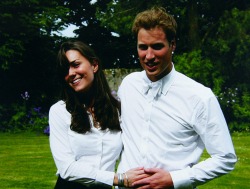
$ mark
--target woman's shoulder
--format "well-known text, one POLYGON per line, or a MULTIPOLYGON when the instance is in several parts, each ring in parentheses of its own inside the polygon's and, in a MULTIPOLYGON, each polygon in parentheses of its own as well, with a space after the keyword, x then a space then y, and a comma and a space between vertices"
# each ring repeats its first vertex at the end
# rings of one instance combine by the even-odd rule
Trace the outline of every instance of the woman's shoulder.
POLYGON ((58 112, 62 112, 67 111, 66 109, 66 105, 64 101, 60 100, 59 101, 53 104, 50 108, 50 112, 56 112, 54 111, 58 112))
POLYGON ((66 107, 66 105, 64 101, 62 100, 60 100, 58 101, 51 106, 51 108, 64 107, 66 107))

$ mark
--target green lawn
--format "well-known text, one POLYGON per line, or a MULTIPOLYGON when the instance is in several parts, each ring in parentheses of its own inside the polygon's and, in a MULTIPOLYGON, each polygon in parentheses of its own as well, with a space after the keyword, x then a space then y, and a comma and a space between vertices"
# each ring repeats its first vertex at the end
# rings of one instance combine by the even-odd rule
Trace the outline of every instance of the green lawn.
POLYGON ((52 189, 55 183, 56 179, 55 174, 56 170, 51 153, 49 147, 49 141, 48 136, 42 135, 37 135, 32 133, 12 134, 6 134, 0 133, 0 189, 52 189))
MULTIPOLYGON (((56 170, 49 148, 49 140, 47 136, 43 135, 37 135, 33 133, 10 134, 6 133, 0 133, 0 189, 52 189, 56 180, 55 174, 56 170)), ((236 133, 232 135, 238 159, 235 170, 229 174, 214 180, 207 184, 198 188, 201 189, 242 189, 249 188, 250 162, 250 133, 236 133)), ((203 157, 204 158, 208 155, 205 153, 203 157)))
MULTIPOLYGON (((202 186, 199 186, 199 189, 245 189, 250 188, 250 183, 249 179, 250 171, 250 133, 234 133, 232 136, 233 141, 237 157, 238 157, 238 162, 237 162, 234 170, 230 173, 214 180, 202 186)), ((208 155, 204 154, 204 158, 208 155)))

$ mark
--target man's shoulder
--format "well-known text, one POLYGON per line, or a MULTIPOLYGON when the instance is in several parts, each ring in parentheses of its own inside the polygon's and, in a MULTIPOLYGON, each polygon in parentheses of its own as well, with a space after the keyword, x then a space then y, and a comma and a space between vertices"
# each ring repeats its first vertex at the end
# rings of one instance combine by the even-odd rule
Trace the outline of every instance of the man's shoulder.
POLYGON ((176 73, 178 74, 176 74, 178 78, 174 84, 179 86, 183 89, 185 89, 200 96, 209 96, 213 95, 213 94, 212 90, 208 87, 197 81, 179 72, 176 73))
POLYGON ((138 82, 136 81, 140 82, 140 80, 142 80, 144 74, 145 76, 145 71, 135 71, 137 72, 132 72, 125 76, 123 80, 123 82, 138 82))
POLYGON ((143 78, 145 73, 142 73, 145 71, 139 71, 137 72, 132 72, 125 77, 124 78, 122 81, 120 86, 119 87, 119 91, 123 90, 122 91, 124 92, 125 91, 130 91, 132 90, 141 88, 141 86, 143 83, 143 78))
POLYGON ((145 71, 144 70, 142 71, 137 71, 129 73, 124 79, 126 78, 127 79, 134 78, 138 78, 142 77, 145 71))

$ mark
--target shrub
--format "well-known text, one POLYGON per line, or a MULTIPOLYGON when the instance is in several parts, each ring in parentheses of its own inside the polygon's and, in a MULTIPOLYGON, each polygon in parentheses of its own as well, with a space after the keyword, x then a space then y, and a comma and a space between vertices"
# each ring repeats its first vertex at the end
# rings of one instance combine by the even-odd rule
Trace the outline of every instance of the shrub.
POLYGON ((1 120, 0 125, 0 131, 9 132, 15 132, 24 131, 22 130, 30 131, 43 132, 44 128, 49 125, 48 124, 48 113, 42 111, 42 107, 35 107, 29 104, 29 99, 30 97, 27 91, 23 94, 21 94, 22 100, 21 102, 13 103, 12 105, 8 106, 0 106, 1 112, 0 116, 1 120))

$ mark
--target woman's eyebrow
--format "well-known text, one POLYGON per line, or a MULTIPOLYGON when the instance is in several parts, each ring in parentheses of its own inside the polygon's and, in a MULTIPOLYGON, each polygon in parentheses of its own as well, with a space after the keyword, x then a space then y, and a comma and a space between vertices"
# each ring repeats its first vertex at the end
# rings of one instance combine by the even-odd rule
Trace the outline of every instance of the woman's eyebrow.
POLYGON ((77 60, 72 60, 74 61, 69 62, 70 65, 74 64, 77 60))

